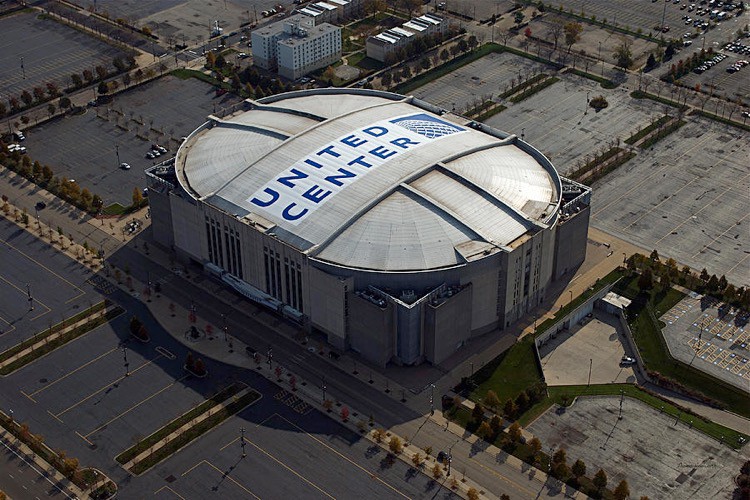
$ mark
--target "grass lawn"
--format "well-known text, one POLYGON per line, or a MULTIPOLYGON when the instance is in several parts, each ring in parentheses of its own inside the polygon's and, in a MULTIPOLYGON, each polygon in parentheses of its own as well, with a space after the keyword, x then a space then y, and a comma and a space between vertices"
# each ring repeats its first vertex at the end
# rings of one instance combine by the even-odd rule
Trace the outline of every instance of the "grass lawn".
POLYGON ((522 392, 528 388, 542 382, 542 376, 535 359, 533 336, 527 336, 519 341, 506 351, 479 370, 474 376, 474 380, 484 380, 470 393, 470 400, 478 401, 486 396, 488 390, 495 391, 502 404, 508 399, 514 399, 522 392))

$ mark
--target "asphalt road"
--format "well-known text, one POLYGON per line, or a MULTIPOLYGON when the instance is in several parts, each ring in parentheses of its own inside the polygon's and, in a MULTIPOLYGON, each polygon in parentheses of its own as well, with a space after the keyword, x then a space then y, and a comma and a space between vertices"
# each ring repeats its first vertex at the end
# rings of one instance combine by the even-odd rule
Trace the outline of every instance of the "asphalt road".
POLYGON ((0 488, 5 494, 14 499, 19 499, 33 498, 37 499, 46 498, 62 499, 71 497, 57 486, 54 481, 48 478, 46 472, 41 470, 30 460, 4 440, 0 440, 0 488))

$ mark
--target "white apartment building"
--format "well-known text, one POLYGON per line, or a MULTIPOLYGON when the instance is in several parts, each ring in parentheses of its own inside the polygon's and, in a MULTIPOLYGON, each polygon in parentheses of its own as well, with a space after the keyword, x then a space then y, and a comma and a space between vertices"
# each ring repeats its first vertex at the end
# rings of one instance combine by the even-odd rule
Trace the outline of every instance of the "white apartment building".
POLYGON ((252 47, 254 63, 261 68, 277 71, 279 75, 294 80, 310 72, 334 63, 341 58, 342 44, 340 27, 325 23, 315 26, 315 19, 302 15, 296 15, 282 21, 268 25, 252 32, 252 47))
POLYGON ((449 25, 448 20, 429 13, 410 20, 398 27, 387 30, 374 36, 369 37, 366 42, 366 50, 367 56, 383 63, 388 55, 412 42, 415 38, 438 33, 445 35, 448 31, 449 25))

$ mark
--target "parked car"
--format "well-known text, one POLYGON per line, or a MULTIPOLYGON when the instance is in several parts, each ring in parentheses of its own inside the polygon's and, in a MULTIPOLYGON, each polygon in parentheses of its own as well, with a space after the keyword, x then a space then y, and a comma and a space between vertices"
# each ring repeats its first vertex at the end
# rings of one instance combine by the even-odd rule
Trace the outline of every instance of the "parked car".
POLYGON ((120 164, 120 168, 126 170, 128 170, 132 167, 127 163, 123 162, 120 164))
POLYGON ((635 364, 636 364, 636 360, 634 358, 624 355, 621 359, 620 365, 625 366, 631 366, 635 364))

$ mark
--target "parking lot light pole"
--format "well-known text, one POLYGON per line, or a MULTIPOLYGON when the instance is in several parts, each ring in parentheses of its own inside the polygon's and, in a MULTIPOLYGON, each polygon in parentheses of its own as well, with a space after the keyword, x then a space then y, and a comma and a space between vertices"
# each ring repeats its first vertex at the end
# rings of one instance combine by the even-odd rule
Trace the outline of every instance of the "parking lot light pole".
POLYGON ((267 350, 267 359, 269 367, 270 370, 272 367, 272 359, 273 355, 271 347, 269 346, 267 350))
POLYGON ((322 382, 322 387, 321 385, 323 397, 323 401, 325 404, 326 398, 326 393, 327 385, 326 387, 325 377, 323 377, 322 382))
POLYGON ((33 311, 34 310, 33 299, 30 288, 30 284, 28 282, 27 284, 27 293, 29 305, 29 311, 33 311))
POLYGON ((119 144, 116 144, 116 151, 117 165, 119 168, 120 163, 119 150, 119 144))
POLYGON ((435 386, 434 384, 430 384, 431 393, 430 394, 430 415, 434 415, 435 408, 434 403, 434 390, 435 386))
POLYGON ((124 360, 124 366, 126 371, 125 375, 127 378, 130 374, 129 369, 129 365, 127 357, 127 350, 125 346, 123 346, 122 349, 124 360))
POLYGON ((246 455, 245 446, 245 439, 244 435, 245 431, 244 427, 241 427, 240 431, 241 433, 240 441, 242 453, 242 458, 244 458, 248 455, 246 455))
POLYGON ((24 60, 22 56, 20 58, 20 64, 22 71, 22 76, 25 81, 26 78, 24 63, 24 60))

